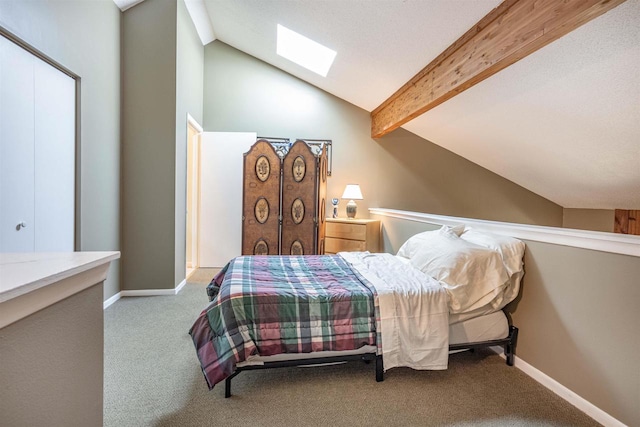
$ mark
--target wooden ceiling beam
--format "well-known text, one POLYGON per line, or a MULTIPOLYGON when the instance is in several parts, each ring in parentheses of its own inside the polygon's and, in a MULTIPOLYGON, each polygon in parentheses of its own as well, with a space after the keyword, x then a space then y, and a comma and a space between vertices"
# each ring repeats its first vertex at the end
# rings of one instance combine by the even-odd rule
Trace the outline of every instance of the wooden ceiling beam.
POLYGON ((371 113, 371 134, 373 138, 381 137, 440 104, 595 18, 614 8, 626 0, 505 0, 476 24, 371 113))

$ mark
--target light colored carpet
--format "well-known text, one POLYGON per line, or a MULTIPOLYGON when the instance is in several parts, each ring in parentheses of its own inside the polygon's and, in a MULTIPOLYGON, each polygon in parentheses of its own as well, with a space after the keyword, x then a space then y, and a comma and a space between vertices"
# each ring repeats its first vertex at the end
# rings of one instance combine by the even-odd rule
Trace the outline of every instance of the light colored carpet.
POLYGON ((188 330, 199 313, 208 303, 204 285, 210 280, 200 278, 201 284, 188 283, 177 296, 124 298, 105 310, 105 361, 104 426, 277 426, 443 426, 595 426, 596 422, 515 368, 506 366, 503 359, 488 351, 452 354, 447 371, 417 371, 401 368, 388 370, 382 383, 375 383, 374 365, 355 362, 342 365, 310 368, 287 368, 243 372, 233 380, 231 399, 224 399, 224 383, 211 390, 207 389, 188 330))
POLYGON ((217 272, 221 269, 218 268, 197 268, 187 279, 187 283, 197 284, 201 284, 208 285, 217 272))

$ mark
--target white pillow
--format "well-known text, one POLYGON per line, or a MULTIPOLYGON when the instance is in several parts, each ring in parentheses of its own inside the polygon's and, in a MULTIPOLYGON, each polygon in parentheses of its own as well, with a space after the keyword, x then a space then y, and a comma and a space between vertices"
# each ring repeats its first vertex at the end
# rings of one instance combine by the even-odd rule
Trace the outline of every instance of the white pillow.
POLYGON ((446 226, 442 226, 448 228, 458 236, 460 236, 464 233, 465 229, 465 225, 463 224, 457 224, 459 225, 451 226, 452 227, 446 226))
POLYGON ((488 248, 496 250, 500 253, 506 269, 510 277, 510 282, 501 295, 491 301, 492 308, 501 309, 516 298, 519 292, 521 280, 524 274, 523 269, 523 259, 525 248, 524 242, 511 237, 492 234, 484 232, 480 232, 470 228, 466 230, 461 236, 462 239, 488 248))
POLYGON ((525 248, 525 244, 521 241, 512 237, 497 235, 489 233, 476 231, 475 229, 467 229, 461 236, 462 239, 475 244, 498 251, 501 256, 509 275, 511 276, 518 272, 522 271, 523 267, 523 259, 525 248))
POLYGON ((498 252, 461 239, 450 230, 444 232, 425 234, 420 238, 420 246, 410 257, 411 264, 426 274, 438 280, 447 291, 450 297, 449 305, 451 313, 459 313, 480 308, 502 294, 503 290, 509 283, 509 276, 498 252))
POLYGON ((419 233, 409 238, 400 248, 397 253, 397 256, 407 258, 411 258, 420 247, 430 241, 431 236, 441 234, 445 235, 452 234, 456 237, 460 236, 464 231, 464 225, 459 225, 454 227, 444 226, 436 230, 419 233))

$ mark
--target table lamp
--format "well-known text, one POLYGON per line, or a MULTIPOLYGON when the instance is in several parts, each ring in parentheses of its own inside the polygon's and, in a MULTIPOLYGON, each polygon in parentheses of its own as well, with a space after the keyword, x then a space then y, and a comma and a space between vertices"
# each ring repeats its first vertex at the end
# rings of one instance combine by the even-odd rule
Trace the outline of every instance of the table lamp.
POLYGON ((342 199, 349 199, 346 209, 347 217, 351 219, 355 218, 356 214, 357 208, 356 202, 353 200, 362 200, 363 198, 359 185, 355 184, 348 184, 346 187, 342 196, 342 199))

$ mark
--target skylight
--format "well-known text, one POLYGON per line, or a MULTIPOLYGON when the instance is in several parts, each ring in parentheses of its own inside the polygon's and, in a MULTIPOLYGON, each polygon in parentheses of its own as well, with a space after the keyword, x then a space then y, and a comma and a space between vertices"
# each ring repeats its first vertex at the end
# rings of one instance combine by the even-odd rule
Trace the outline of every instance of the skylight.
POLYGON ((336 52, 279 24, 277 26, 277 54, 326 78, 326 76, 336 56, 336 52))

